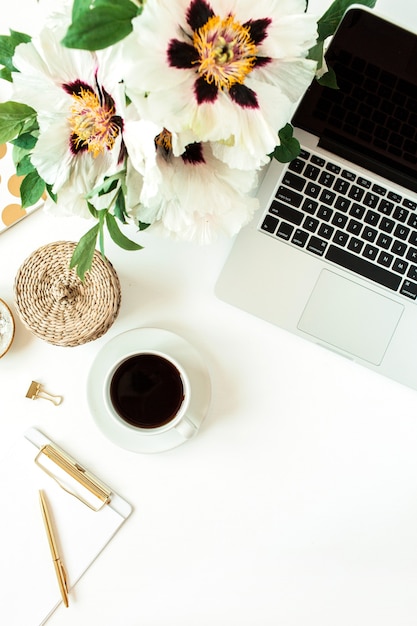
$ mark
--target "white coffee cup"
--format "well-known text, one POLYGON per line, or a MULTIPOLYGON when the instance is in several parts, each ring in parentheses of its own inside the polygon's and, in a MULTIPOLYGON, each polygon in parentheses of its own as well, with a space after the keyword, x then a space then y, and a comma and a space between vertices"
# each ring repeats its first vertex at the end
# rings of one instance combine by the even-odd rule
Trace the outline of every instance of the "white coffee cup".
POLYGON ((134 352, 125 356, 111 367, 105 381, 104 391, 107 408, 113 419, 129 429, 144 436, 163 434, 175 429, 183 439, 190 439, 197 433, 198 427, 187 415, 191 396, 190 381, 184 369, 174 358, 160 351, 147 350, 134 352))

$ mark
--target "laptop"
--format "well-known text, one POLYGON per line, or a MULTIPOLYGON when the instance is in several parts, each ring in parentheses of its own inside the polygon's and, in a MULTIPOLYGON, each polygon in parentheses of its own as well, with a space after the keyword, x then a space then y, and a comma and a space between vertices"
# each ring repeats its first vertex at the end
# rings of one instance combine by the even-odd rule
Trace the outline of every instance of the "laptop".
POLYGON ((387 20, 365 7, 353 6, 344 15, 326 53, 327 64, 335 70, 339 89, 324 88, 314 81, 299 104, 292 121, 301 149, 300 156, 287 165, 273 161, 269 164, 258 190, 260 208, 252 222, 238 234, 216 285, 216 294, 222 300, 296 334, 330 349, 394 380, 417 390, 417 71, 417 35, 387 20))

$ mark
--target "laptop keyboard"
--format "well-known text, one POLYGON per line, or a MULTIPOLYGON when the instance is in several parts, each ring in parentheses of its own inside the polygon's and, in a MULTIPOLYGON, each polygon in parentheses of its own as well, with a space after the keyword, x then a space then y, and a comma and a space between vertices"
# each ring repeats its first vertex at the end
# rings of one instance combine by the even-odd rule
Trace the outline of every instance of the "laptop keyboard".
POLYGON ((260 225, 261 231, 363 277, 413 300, 417 299, 417 201, 389 190, 368 178, 363 177, 313 153, 302 150, 299 156, 290 163, 283 176, 274 198, 260 225))

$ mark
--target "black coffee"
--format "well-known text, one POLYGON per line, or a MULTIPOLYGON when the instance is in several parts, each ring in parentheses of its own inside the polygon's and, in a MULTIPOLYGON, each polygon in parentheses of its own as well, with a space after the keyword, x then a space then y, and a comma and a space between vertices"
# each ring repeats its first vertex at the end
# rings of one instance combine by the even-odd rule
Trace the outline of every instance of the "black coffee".
POLYGON ((113 406, 119 416, 132 425, 141 428, 155 428, 166 424, 175 417, 184 399, 184 390, 181 376, 174 364, 162 357, 154 354, 143 353, 127 358, 116 370, 111 380, 110 387, 110 398, 113 406))

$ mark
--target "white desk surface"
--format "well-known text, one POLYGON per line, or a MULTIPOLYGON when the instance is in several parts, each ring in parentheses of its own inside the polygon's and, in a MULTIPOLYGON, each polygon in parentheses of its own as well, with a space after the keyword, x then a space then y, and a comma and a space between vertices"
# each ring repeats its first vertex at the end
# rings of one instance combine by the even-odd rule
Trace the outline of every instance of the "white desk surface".
MULTIPOLYGON (((13 348, 0 362, 0 454, 29 427, 36 426, 123 495, 136 509, 125 525, 76 586, 68 610, 61 605, 49 621, 52 626, 119 626, 394 626, 417 625, 417 393, 220 302, 214 295, 214 284, 232 244, 228 239, 204 248, 146 237, 146 249, 136 253, 122 252, 108 241, 106 250, 120 277, 123 298, 119 317, 104 338, 77 348, 57 348, 33 337, 18 320, 13 348), (203 354, 209 368, 213 389, 210 410, 197 438, 172 451, 156 455, 142 455, 123 450, 105 438, 90 416, 86 399, 86 379, 92 360, 106 341, 125 330, 149 326, 165 328, 183 335, 203 354), (41 381, 49 391, 65 396, 59 408, 44 400, 31 401, 24 397, 31 379, 41 381)), ((88 225, 80 219, 49 219, 41 210, 0 236, 0 297, 13 306, 13 280, 22 261, 40 245, 59 240, 78 240, 88 225)), ((379 0, 379 12, 417 29, 417 6, 407 0, 379 0)), ((29 29, 37 10, 35 0, 18 0, 7 7, 7 21, 14 29, 29 29)), ((327 3, 323 0, 310 1, 310 10, 321 14, 327 3)))

